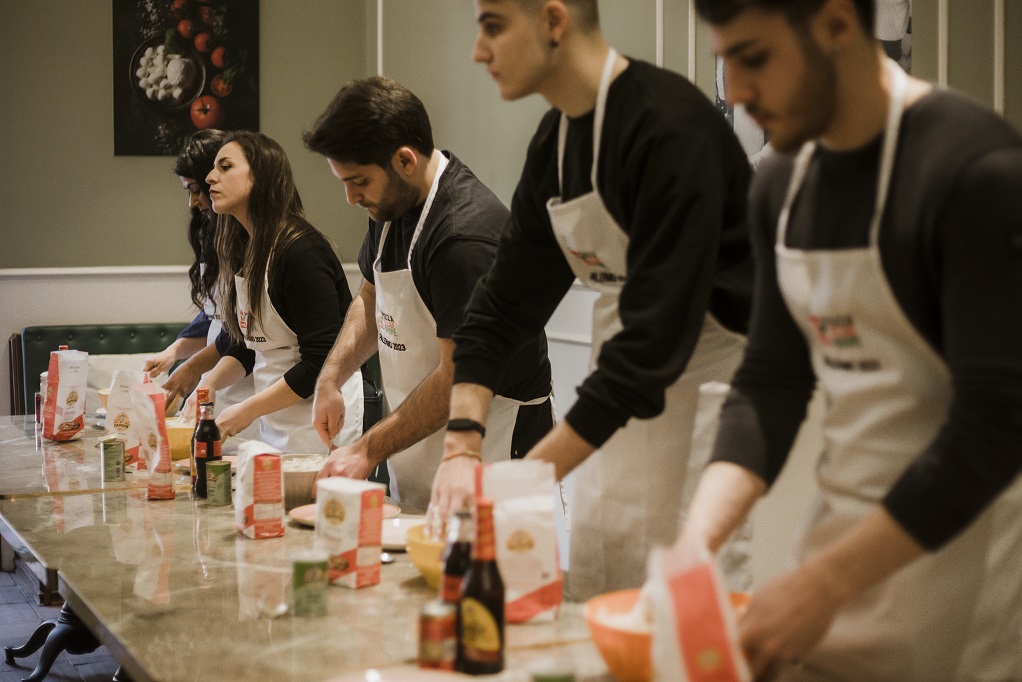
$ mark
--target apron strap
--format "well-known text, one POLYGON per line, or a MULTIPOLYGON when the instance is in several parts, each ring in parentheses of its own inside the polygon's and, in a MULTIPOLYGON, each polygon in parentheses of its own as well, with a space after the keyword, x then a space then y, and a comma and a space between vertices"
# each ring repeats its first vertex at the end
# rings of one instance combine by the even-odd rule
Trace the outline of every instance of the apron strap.
POLYGON ((407 262, 407 268, 411 270, 412 254, 418 238, 423 228, 432 205, 438 191, 441 177, 448 165, 448 160, 442 152, 439 152, 439 164, 428 195, 427 197, 409 247, 407 262))
MULTIPOLYGON (((876 194, 869 234, 870 246, 875 248, 878 244, 879 231, 886 204, 896 153, 907 85, 907 74, 892 60, 886 57, 882 65, 891 74, 892 84, 878 177, 876 194)), ((805 143, 796 157, 792 174, 778 221, 777 237, 776 244, 783 249, 790 217, 790 210, 803 182, 816 146, 816 141, 810 141, 805 143)))
MULTIPOLYGON (((407 260, 407 269, 411 269, 412 252, 423 227, 429 211, 437 193, 441 177, 449 162, 443 153, 439 152, 440 159, 437 171, 432 183, 430 191, 425 202, 410 245, 407 260)), ((386 221, 383 226, 377 251, 377 255, 373 265, 374 272, 380 272, 379 268, 385 243, 391 227, 391 221, 386 221)))
MULTIPOLYGON (((597 174, 602 127, 605 113, 607 95, 614 65, 618 54, 615 49, 610 48, 606 58, 601 77, 594 114, 593 133, 593 160, 591 170, 591 180, 593 191, 597 191, 597 174)), ((560 117, 558 133, 558 194, 563 194, 563 161, 568 125, 568 117, 562 112, 560 117)))

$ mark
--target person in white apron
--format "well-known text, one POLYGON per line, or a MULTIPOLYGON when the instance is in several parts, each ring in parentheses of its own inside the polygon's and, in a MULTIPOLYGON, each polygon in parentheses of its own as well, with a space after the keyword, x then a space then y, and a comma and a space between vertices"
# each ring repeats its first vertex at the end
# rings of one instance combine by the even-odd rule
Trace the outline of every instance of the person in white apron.
MULTIPOLYGON (((378 351, 384 391, 393 412, 352 445, 335 450, 318 476, 365 478, 375 465, 387 461, 392 496, 408 509, 427 510, 434 475, 440 463, 452 372, 450 332, 460 321, 466 298, 492 258, 499 233, 507 218, 507 210, 459 159, 433 147, 426 110, 414 95, 398 83, 380 77, 347 83, 305 139, 310 149, 326 156, 336 177, 344 183, 348 201, 368 208, 372 221, 358 260, 367 278, 316 386, 316 422, 322 436, 329 438, 345 417, 335 407, 338 380, 378 351), (406 139, 395 137, 395 127, 375 113, 383 109, 400 118, 406 139), (365 149, 353 148, 351 130, 357 130, 365 149)), ((488 436, 479 454, 484 462, 507 460, 517 448, 523 454, 552 427, 549 368, 543 335, 539 333, 522 354, 514 374, 528 381, 519 398, 497 395, 484 421, 488 436), (538 424, 517 429, 522 406, 538 406, 538 424)))
MULTIPOLYGON (((351 299, 341 266, 327 240, 305 221, 286 157, 276 142, 259 133, 232 133, 218 153, 215 167, 208 177, 213 208, 221 216, 217 244, 220 266, 219 289, 234 306, 237 317, 222 321, 236 343, 199 385, 218 390, 238 382, 246 373, 246 363, 250 361, 255 393, 250 398, 223 410, 216 419, 224 438, 238 434, 255 421, 259 426, 259 439, 285 453, 318 453, 323 447, 311 423, 314 382, 351 299), (280 185, 271 193, 268 186, 271 182, 280 185), (250 280, 254 273, 262 274, 253 284, 250 280), (253 288, 258 292, 258 301, 252 295, 253 288), (276 300, 271 292, 281 292, 276 300)), ((349 419, 336 440, 341 444, 351 443, 361 432, 363 400, 361 374, 356 372, 343 388, 349 419)))
POLYGON ((1018 412, 1022 330, 1017 323, 1001 324, 995 313, 1018 302, 1020 247, 1012 255, 1009 236, 1021 226, 1005 207, 1017 204, 1017 179, 1022 168, 1022 135, 972 102, 909 77, 891 60, 883 58, 869 30, 871 16, 843 3, 827 3, 799 19, 762 6, 756 12, 707 0, 699 6, 734 80, 728 99, 756 113, 782 152, 802 148, 793 162, 780 159, 762 168, 750 215, 778 215, 775 240, 762 225, 751 225, 764 257, 748 354, 735 380, 712 462, 703 476, 677 549, 680 554, 700 544, 714 549, 776 476, 797 429, 797 417, 784 422, 782 403, 808 401, 812 378, 796 400, 784 378, 807 364, 825 400, 823 451, 817 467, 818 493, 799 535, 794 569, 760 587, 740 625, 742 644, 757 675, 788 680, 1021 680, 1022 672, 1022 493, 1019 421, 999 416, 1018 412), (833 205, 846 193, 872 197, 851 222, 833 205), (773 54, 791 55, 785 66, 752 59, 769 40, 773 54), (832 241, 867 226, 865 243, 832 241), (875 186, 859 190, 872 177, 864 164, 875 158, 875 186), (770 357, 774 371, 756 363, 754 353, 770 357), (778 440, 766 433, 766 426, 789 437, 778 440), (786 186, 777 181, 791 167, 786 186))
MULTIPOLYGON (((193 320, 165 350, 147 359, 144 368, 153 377, 170 370, 178 360, 184 360, 163 385, 170 406, 176 398, 190 394, 204 374, 214 367, 222 354, 212 347, 223 328, 215 305, 217 270, 213 242, 216 218, 209 199, 209 186, 205 180, 227 133, 216 129, 206 129, 193 133, 175 161, 175 170, 188 194, 188 204, 192 217, 189 227, 189 242, 195 254, 195 261, 189 270, 192 302, 200 306, 200 311, 193 320)), ((215 414, 251 396, 254 390, 251 376, 219 392, 215 398, 215 414)), ((258 438, 258 426, 250 426, 237 435, 242 439, 258 438)), ((195 418, 196 406, 192 404, 182 412, 186 418, 195 418)))
MULTIPOLYGON (((455 336, 457 373, 450 416, 475 420, 486 405, 488 374, 498 369, 508 329, 544 323, 574 278, 599 294, 593 307, 590 373, 567 417, 527 457, 554 461, 559 479, 579 465, 572 504, 567 594, 573 601, 644 584, 648 551, 677 537, 689 482, 699 475, 709 450, 691 448, 702 383, 729 381, 744 348, 745 315, 737 315, 734 328, 721 324, 710 291, 720 292, 725 231, 738 247, 735 263, 752 264, 740 219, 749 166, 736 138, 707 99, 682 78, 634 60, 625 60, 606 44, 595 20, 595 3, 547 4, 538 22, 524 3, 478 2, 477 15, 481 28, 473 56, 494 74, 505 100, 539 91, 554 107, 535 134, 512 208, 512 222, 485 285, 472 299, 464 327, 455 336), (591 116, 592 132, 582 127, 572 143, 572 128, 591 116)), ((452 458, 441 468, 432 498, 442 508, 459 506, 471 491, 467 462, 452 458)), ((448 455, 476 448, 475 435, 449 431, 445 443, 448 455)), ((749 585, 748 562, 738 559, 733 569, 739 586, 749 585)), ((743 286, 746 305, 752 271, 750 266, 733 278, 743 286)))

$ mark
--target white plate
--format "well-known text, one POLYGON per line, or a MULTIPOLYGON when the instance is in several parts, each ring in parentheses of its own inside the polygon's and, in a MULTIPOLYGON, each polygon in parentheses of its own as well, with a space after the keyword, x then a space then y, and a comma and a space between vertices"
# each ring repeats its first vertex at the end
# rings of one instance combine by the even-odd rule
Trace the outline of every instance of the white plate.
POLYGON ((400 666, 381 669, 370 669, 360 672, 349 673, 339 677, 332 678, 327 682, 442 682, 449 681, 453 682, 467 680, 467 676, 457 673, 435 670, 427 670, 409 666, 400 666))
POLYGON ((424 523, 425 519, 425 515, 404 515, 384 520, 382 534, 382 546, 384 550, 391 551, 404 551, 407 543, 406 536, 407 531, 410 527, 424 523))

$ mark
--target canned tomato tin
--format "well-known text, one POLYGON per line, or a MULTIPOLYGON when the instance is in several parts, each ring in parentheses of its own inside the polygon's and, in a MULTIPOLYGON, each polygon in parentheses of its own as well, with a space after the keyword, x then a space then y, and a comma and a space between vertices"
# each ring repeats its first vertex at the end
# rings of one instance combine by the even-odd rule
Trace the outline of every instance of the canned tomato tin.
POLYGON ((421 607, 419 621, 419 649, 418 664, 420 668, 447 670, 454 670, 457 651, 456 618, 456 605, 438 600, 426 603, 421 607))
POLYGON ((299 617, 310 616, 325 616, 327 611, 328 565, 329 555, 326 551, 307 550, 293 556, 293 583, 294 615, 299 617))
POLYGON ((212 506, 223 506, 232 504, 231 489, 231 462, 220 460, 214 460, 206 463, 207 495, 207 503, 212 506))
POLYGON ((101 441, 101 446, 102 468, 103 473, 102 478, 103 482, 125 481, 124 471, 125 443, 123 440, 116 438, 108 438, 101 441))

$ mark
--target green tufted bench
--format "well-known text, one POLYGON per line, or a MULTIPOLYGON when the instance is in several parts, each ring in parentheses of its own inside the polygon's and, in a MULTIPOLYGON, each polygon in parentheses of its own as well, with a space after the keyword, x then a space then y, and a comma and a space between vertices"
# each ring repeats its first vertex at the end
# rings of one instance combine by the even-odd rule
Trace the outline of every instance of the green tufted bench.
POLYGON ((47 370, 50 353, 61 345, 99 355, 150 353, 161 351, 174 340, 187 323, 183 322, 160 323, 32 326, 23 328, 20 334, 20 368, 12 367, 12 384, 14 371, 19 370, 21 396, 12 396, 12 414, 25 414, 34 411, 31 399, 38 385, 40 373, 47 370))

